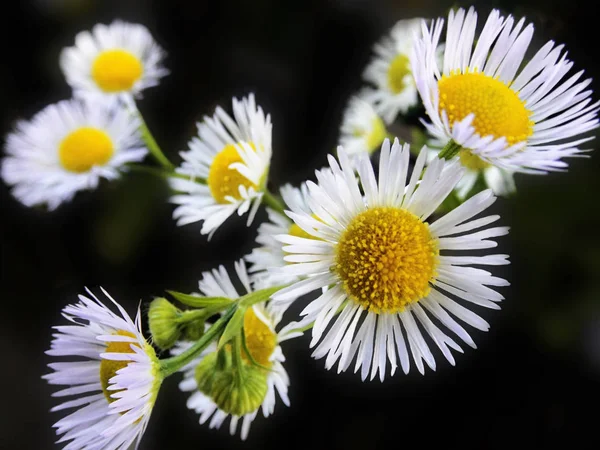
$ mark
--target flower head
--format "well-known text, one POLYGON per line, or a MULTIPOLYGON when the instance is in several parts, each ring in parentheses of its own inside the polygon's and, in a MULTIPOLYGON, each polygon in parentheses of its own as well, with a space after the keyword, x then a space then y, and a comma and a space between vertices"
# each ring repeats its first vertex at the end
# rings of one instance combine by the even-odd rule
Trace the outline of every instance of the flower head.
POLYGON ((28 121, 18 122, 15 130, 7 136, 5 149, 7 154, 2 163, 2 177, 7 184, 13 186, 12 194, 28 207, 46 203, 49 209, 54 209, 63 202, 68 201, 80 190, 96 188, 101 178, 114 179, 119 177, 119 170, 126 163, 143 159, 147 152, 142 143, 139 133, 139 121, 124 110, 114 101, 93 101, 69 100, 48 106, 28 121))
POLYGON ((122 307, 103 290, 102 291, 118 310, 119 314, 114 313, 89 292, 91 299, 80 294, 80 303, 64 307, 63 314, 73 325, 57 326, 50 350, 45 353, 54 357, 72 357, 71 362, 59 362, 48 364, 53 371, 43 377, 52 385, 67 386, 53 394, 54 397, 74 397, 61 403, 51 410, 75 409, 70 414, 57 422, 54 426, 61 437, 59 442, 72 441, 64 448, 75 449, 129 449, 133 444, 137 448, 148 423, 162 380, 155 352, 142 335, 139 309, 134 323, 122 307))
POLYGON ((97 24, 91 31, 80 32, 75 39, 75 46, 63 49, 60 59, 60 66, 68 82, 74 90, 76 95, 97 95, 106 96, 139 95, 143 89, 157 85, 160 78, 168 74, 168 70, 161 66, 165 54, 144 25, 115 21, 109 25, 97 24))
POLYGON ((340 130, 340 144, 346 151, 350 155, 365 152, 369 154, 380 148, 383 141, 387 136, 387 130, 385 124, 370 103, 364 99, 365 93, 352 97, 344 113, 342 124, 340 130))
POLYGON ((582 138, 581 135, 597 127, 599 103, 591 103, 590 79, 580 81, 584 71, 566 76, 574 64, 566 58, 562 45, 557 46, 550 40, 526 64, 524 58, 533 36, 533 24, 526 25, 523 18, 517 24, 512 16, 502 17, 497 10, 491 12, 481 32, 476 35, 477 15, 472 7, 467 13, 462 9, 451 11, 448 20, 443 66, 439 67, 435 53, 444 23, 443 19, 438 19, 430 29, 423 23, 422 37, 416 41, 411 66, 420 95, 431 123, 424 122, 430 133, 436 137, 442 146, 451 141, 461 146, 461 159, 472 165, 492 165, 506 170, 537 173, 561 169, 568 165, 560 159, 582 153, 579 145, 592 138, 582 138))
POLYGON ((411 71, 410 57, 415 36, 420 31, 421 19, 399 20, 392 29, 390 33, 374 46, 375 56, 364 71, 363 78, 374 85, 375 89, 369 90, 365 96, 366 100, 373 103, 378 114, 382 116, 387 124, 394 121, 399 112, 406 113, 409 108, 417 104, 418 100, 417 92, 411 71))
POLYGON ((485 332, 489 325, 463 304, 498 309, 497 302, 504 298, 489 286, 503 286, 509 284, 484 270, 466 266, 507 264, 507 255, 455 256, 449 252, 490 248, 497 245, 490 238, 507 234, 505 227, 479 229, 497 220, 497 215, 470 220, 494 202, 495 198, 489 190, 475 196, 431 225, 425 222, 457 184, 463 171, 458 163, 447 164, 441 158, 431 162, 421 179, 426 157, 426 148, 419 155, 409 181, 406 185, 410 149, 395 142, 392 148, 386 139, 381 150, 378 181, 367 155, 362 155, 358 162, 359 181, 355 178, 353 166, 342 148, 338 149, 340 163, 330 156, 329 161, 334 176, 321 178, 318 184, 308 182, 310 213, 288 212, 293 221, 313 239, 309 239, 286 234, 277 237, 284 244, 285 260, 291 263, 280 270, 304 278, 274 294, 273 301, 284 308, 300 296, 316 290, 324 291, 302 311, 303 320, 314 322, 311 346, 317 345, 313 357, 326 357, 326 367, 330 368, 338 362, 338 371, 346 370, 356 356, 355 371, 360 368, 363 380, 371 371, 371 379, 378 373, 384 379, 388 360, 394 374, 398 357, 405 374, 410 370, 410 354, 419 372, 424 373, 423 360, 435 371, 435 359, 421 330, 425 331, 450 363, 455 364, 450 348, 463 351, 443 327, 472 347, 475 343, 455 318, 485 332))
MULTIPOLYGON (((242 380, 246 383, 258 384, 265 383, 266 390, 255 388, 249 396, 249 403, 256 405, 251 411, 246 411, 242 414, 235 414, 228 408, 235 394, 231 395, 233 380, 225 385, 212 383, 207 387, 206 377, 225 375, 215 370, 214 364, 217 358, 215 344, 210 346, 195 360, 182 369, 184 373, 184 379, 180 384, 180 390, 191 393, 186 405, 200 415, 200 424, 208 422, 211 428, 219 428, 228 417, 230 417, 230 433, 234 435, 241 420, 241 438, 246 439, 251 424, 260 409, 266 418, 273 413, 276 401, 276 392, 286 406, 289 406, 288 394, 289 378, 283 366, 285 359, 279 343, 301 335, 298 324, 293 322, 276 331, 282 316, 282 310, 271 308, 270 304, 261 303, 248 308, 244 315, 243 328, 245 345, 249 354, 242 354, 242 359, 250 370, 242 380), (219 399, 215 399, 214 389, 218 389, 219 399)), ((199 286, 202 293, 208 296, 216 296, 236 299, 246 293, 252 292, 244 261, 235 262, 235 270, 243 288, 243 294, 239 294, 227 272, 223 266, 209 272, 205 272, 199 286)), ((185 350, 191 344, 179 343, 172 351, 177 354, 185 350)), ((234 386, 234 390, 245 386, 234 386)), ((226 353, 232 349, 225 349, 226 353)))
POLYGON ((221 107, 217 108, 214 117, 205 117, 203 122, 198 124, 198 137, 193 138, 189 145, 189 150, 181 153, 184 162, 176 171, 185 177, 171 178, 171 187, 181 193, 170 200, 178 205, 173 214, 179 226, 203 220, 202 234, 211 234, 230 216, 236 211, 241 216, 250 210, 248 225, 252 221, 261 201, 267 179, 271 156, 271 137, 272 127, 269 114, 265 116, 262 108, 256 106, 253 94, 241 100, 233 99, 233 120, 221 107))

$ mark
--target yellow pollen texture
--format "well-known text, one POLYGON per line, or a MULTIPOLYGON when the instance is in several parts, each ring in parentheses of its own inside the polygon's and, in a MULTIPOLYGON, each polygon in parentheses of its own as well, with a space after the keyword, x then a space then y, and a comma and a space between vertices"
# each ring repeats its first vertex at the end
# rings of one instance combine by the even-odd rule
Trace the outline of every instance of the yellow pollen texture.
POLYGON ((117 49, 107 50, 100 53, 93 62, 91 73, 92 77, 98 86, 105 92, 112 93, 131 90, 134 85, 141 77, 143 73, 143 66, 140 60, 132 54, 124 50, 117 49))
POLYGON ((209 170, 207 182, 213 197, 218 203, 223 204, 229 203, 224 197, 230 196, 238 200, 242 199, 239 193, 239 186, 242 185, 248 188, 252 187, 257 189, 257 185, 250 181, 236 170, 228 168, 232 163, 243 162, 235 146, 231 143, 215 156, 209 170))
POLYGON ((61 165, 67 170, 72 172, 81 173, 89 171, 95 165, 103 165, 107 163, 113 155, 114 149, 111 138, 103 130, 91 127, 82 127, 68 134, 62 141, 59 146, 59 157, 61 165))
POLYGON ((408 57, 402 54, 398 54, 392 61, 388 70, 388 81, 390 89, 394 94, 399 94, 406 88, 405 77, 411 74, 410 67, 410 62, 408 57))
POLYGON ((350 299, 358 303, 366 310, 377 314, 402 312, 407 305, 418 301, 430 293, 429 281, 434 277, 438 259, 437 241, 432 238, 427 224, 422 222, 417 216, 403 209, 388 207, 376 207, 362 212, 353 219, 342 235, 337 246, 336 263, 335 269, 350 299))
POLYGON ((464 118, 472 112, 475 116, 473 125, 480 136, 492 135, 496 138, 505 137, 509 145, 524 141, 533 134, 533 123, 530 119, 531 113, 515 91, 499 80, 478 72, 473 73, 458 73, 443 77, 438 81, 439 95, 439 111, 445 110, 451 124, 464 118))
MULTIPOLYGON (((269 359, 273 352, 276 346, 276 335, 256 314, 252 308, 248 308, 244 316, 244 331, 246 343, 248 350, 256 362, 263 366, 270 367, 272 363, 269 359)), ((248 358, 244 351, 241 356, 248 361, 248 358)))
POLYGON ((487 168, 491 166, 490 164, 471 152, 470 150, 466 149, 461 149, 459 152, 459 159, 462 165, 467 168, 474 171, 479 171, 487 168))
MULTIPOLYGON (((113 390, 108 390, 110 379, 115 376, 117 371, 127 366, 130 361, 118 361, 103 359, 102 358, 100 366, 100 378, 102 390, 109 404, 117 399, 111 397, 111 395, 119 391, 113 390)), ((138 345, 128 342, 109 342, 105 351, 108 353, 134 353, 130 345, 138 345)), ((120 330, 113 334, 135 338, 136 337, 133 333, 126 331, 120 330)))

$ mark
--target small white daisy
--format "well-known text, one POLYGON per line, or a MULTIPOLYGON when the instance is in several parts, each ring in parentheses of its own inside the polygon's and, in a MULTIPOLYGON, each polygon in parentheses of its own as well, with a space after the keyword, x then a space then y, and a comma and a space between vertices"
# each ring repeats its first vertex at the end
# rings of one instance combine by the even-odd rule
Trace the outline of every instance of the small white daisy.
POLYGON ((122 96, 123 94, 137 96, 145 89, 157 85, 160 79, 169 73, 161 64, 166 54, 155 41, 146 26, 116 20, 109 25, 99 24, 95 25, 91 32, 85 31, 78 33, 75 39, 75 46, 66 48, 61 52, 60 65, 68 83, 73 89, 76 95, 122 96))
POLYGON ((481 32, 476 36, 477 15, 472 7, 467 13, 462 9, 451 11, 448 20, 443 66, 439 67, 435 53, 445 20, 439 18, 430 29, 422 22, 422 37, 416 40, 411 66, 420 95, 431 123, 423 123, 442 146, 452 141, 462 147, 461 152, 468 153, 468 161, 477 158, 502 169, 532 173, 559 170, 568 166, 561 158, 580 154, 579 145, 591 139, 579 137, 598 126, 597 112, 599 103, 591 103, 591 90, 586 90, 592 80, 579 81, 584 71, 566 77, 574 63, 567 59, 562 45, 557 46, 551 41, 546 44, 525 64, 524 58, 533 36, 533 24, 525 26, 524 18, 517 23, 512 16, 502 17, 497 10, 491 12, 481 32))
MULTIPOLYGON (((478 180, 482 176, 486 186, 490 188, 496 196, 507 196, 517 191, 514 179, 514 172, 494 166, 486 162, 469 152, 459 152, 459 159, 464 168, 464 175, 455 187, 455 192, 457 196, 461 201, 465 199, 476 185, 478 180)), ((438 158, 441 149, 429 148, 428 161, 438 158)))
POLYGON ((370 103, 363 98, 364 92, 351 98, 344 113, 342 123, 340 130, 340 138, 339 142, 349 155, 353 155, 364 152, 370 154, 380 148, 383 141, 388 135, 385 124, 370 103))
POLYGON ((108 299, 117 307, 119 314, 113 312, 103 304, 89 291, 90 298, 80 295, 78 303, 64 308, 63 316, 75 325, 57 326, 48 356, 76 358, 66 362, 56 362, 48 365, 55 372, 42 376, 52 385, 67 386, 52 395, 57 398, 74 397, 54 407, 51 411, 60 411, 75 408, 70 414, 57 422, 54 426, 58 435, 62 435, 58 442, 72 441, 63 448, 68 449, 108 450, 113 449, 127 450, 133 445, 137 448, 148 423, 162 380, 159 363, 154 351, 142 335, 139 308, 134 323, 124 309, 102 290, 108 299))
MULTIPOLYGON (((257 289, 286 284, 296 280, 296 276, 271 271, 274 268, 280 268, 287 264, 284 260, 285 255, 281 243, 274 238, 278 234, 289 234, 302 237, 309 237, 303 230, 287 217, 267 207, 269 221, 260 224, 256 241, 260 246, 253 249, 251 253, 245 257, 246 261, 252 264, 249 270, 252 285, 257 289)), ((280 187, 280 193, 287 208, 293 211, 311 213, 306 201, 308 190, 305 183, 299 188, 295 188, 288 184, 280 187)))
POLYGON ((476 347, 468 333, 452 316, 480 330, 488 331, 488 324, 463 304, 499 309, 497 302, 504 298, 489 286, 504 286, 508 283, 484 270, 465 266, 508 264, 507 255, 455 256, 454 252, 496 247, 496 242, 488 239, 508 233, 507 227, 488 228, 473 232, 497 220, 499 215, 470 220, 494 202, 495 198, 489 189, 476 195, 431 225, 425 222, 457 184, 464 171, 458 163, 447 164, 441 158, 432 161, 420 180, 428 151, 425 147, 419 155, 407 186, 410 150, 408 145, 401 147, 396 139, 391 150, 387 139, 381 149, 378 182, 368 157, 363 154, 358 161, 359 182, 355 178, 353 166, 343 149, 338 149, 341 167, 333 157, 328 158, 336 180, 324 178, 317 184, 309 182, 308 205, 319 221, 307 213, 287 213, 313 240, 285 234, 277 238, 284 242, 285 260, 291 262, 280 270, 305 278, 273 295, 273 301, 284 308, 301 295, 323 288, 323 293, 303 310, 304 320, 314 321, 311 346, 318 344, 313 354, 316 358, 325 357, 328 370, 339 360, 338 371, 346 370, 356 355, 355 371, 362 366, 362 379, 370 372, 373 379, 378 371, 383 381, 388 360, 394 374, 398 355, 403 371, 409 373, 409 353, 420 373, 424 372, 423 359, 434 371, 437 364, 422 331, 426 332, 450 363, 455 364, 450 348, 463 351, 442 328, 446 328, 470 346, 476 347))
POLYGON ((171 187, 182 194, 172 197, 171 201, 179 206, 174 211, 173 216, 179 226, 199 221, 204 221, 201 234, 211 234, 230 216, 236 211, 241 216, 250 210, 247 224, 251 223, 261 202, 267 179, 271 156, 271 138, 272 128, 270 116, 264 114, 262 108, 256 106, 254 95, 250 94, 247 98, 240 100, 233 98, 233 120, 221 107, 217 108, 213 118, 205 117, 203 122, 198 124, 198 137, 194 137, 189 144, 189 150, 181 153, 183 161, 180 167, 176 169, 177 173, 190 178, 174 177, 170 179, 171 187))
POLYGON ((48 106, 28 121, 21 121, 16 124, 15 131, 7 136, 5 147, 7 155, 2 162, 2 177, 7 184, 13 186, 12 194, 27 207, 46 203, 50 210, 71 199, 77 191, 96 188, 101 178, 112 180, 119 177, 119 171, 125 163, 143 160, 147 152, 139 133, 139 121, 113 101, 86 102, 78 100, 69 100, 48 106))
POLYGON ((421 19, 399 20, 390 32, 389 36, 386 36, 374 46, 375 56, 363 73, 363 78, 374 85, 375 89, 369 90, 365 98, 374 104, 376 110, 388 124, 392 123, 400 112, 405 114, 409 108, 416 105, 418 101, 418 97, 410 66, 410 57, 415 37, 420 31, 421 19))
MULTIPOLYGON (((180 384, 180 390, 191 393, 186 406, 200 415, 199 424, 204 424, 210 419, 209 428, 219 428, 227 418, 231 416, 229 428, 231 434, 235 434, 238 423, 241 419, 241 438, 246 439, 252 422, 261 408, 264 418, 273 413, 276 401, 276 392, 285 405, 289 407, 288 389, 289 378, 283 366, 285 359, 279 343, 303 334, 297 330, 300 326, 295 322, 291 322, 278 331, 275 330, 281 320, 282 312, 271 308, 269 304, 262 304, 255 305, 247 310, 244 317, 244 330, 246 345, 254 360, 262 366, 269 369, 267 376, 267 393, 260 407, 254 411, 240 416, 233 416, 219 408, 211 398, 198 390, 198 384, 196 380, 196 368, 205 357, 216 350, 216 344, 211 344, 199 357, 182 369, 185 378, 180 384)), ((235 265, 235 271, 243 286, 243 293, 238 293, 224 267, 203 273, 203 277, 199 284, 200 289, 204 295, 224 297, 235 299, 252 291, 248 274, 243 261, 237 261, 235 265)), ((189 347, 190 343, 178 343, 172 351, 175 354, 179 354, 189 347)))

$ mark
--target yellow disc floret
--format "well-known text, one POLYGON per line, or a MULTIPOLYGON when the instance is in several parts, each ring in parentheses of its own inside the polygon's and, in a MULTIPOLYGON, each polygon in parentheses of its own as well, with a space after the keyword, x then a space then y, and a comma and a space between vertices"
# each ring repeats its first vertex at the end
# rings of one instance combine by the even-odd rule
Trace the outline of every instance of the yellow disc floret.
POLYGON ((391 207, 375 207, 358 214, 350 223, 342 235, 337 246, 335 270, 342 281, 345 290, 351 300, 358 303, 366 310, 377 314, 402 312, 407 305, 418 301, 430 293, 429 281, 434 277, 438 259, 437 241, 430 234, 428 225, 413 214, 403 209, 391 207))
POLYGON ((143 73, 143 66, 140 60, 135 56, 127 51, 120 49, 114 49, 112 50, 106 50, 100 53, 93 62, 91 73, 92 77, 102 91, 112 93, 131 90, 134 85, 141 77, 143 73))
POLYGON ((109 161, 113 154, 114 150, 113 142, 106 132, 100 129, 89 127, 82 127, 67 135, 61 142, 59 146, 59 157, 61 165, 67 170, 72 172, 81 173, 89 171, 95 165, 103 165, 109 161))
POLYGON ((411 74, 410 67, 410 62, 408 57, 402 54, 398 54, 391 62, 388 71, 388 82, 390 90, 395 94, 403 92, 406 87, 406 77, 411 74))
POLYGON ((468 149, 461 149, 459 152, 459 159, 462 165, 468 169, 475 171, 479 171, 487 168, 491 166, 491 164, 481 159, 478 155, 474 154, 468 149))
MULTIPOLYGON (((100 378, 102 390, 109 404, 117 399, 110 396, 119 391, 113 390, 108 390, 110 379, 114 377, 117 371, 127 366, 131 361, 120 361, 102 359, 100 365, 100 378)), ((130 345, 138 345, 130 342, 109 342, 105 351, 108 353, 134 353, 130 345)), ((126 331, 120 330, 113 334, 135 338, 136 337, 133 333, 126 331)))
POLYGON ((533 123, 530 119, 531 113, 519 97, 517 92, 513 91, 509 86, 496 78, 491 77, 479 72, 472 73, 456 73, 444 76, 438 81, 439 95, 439 111, 446 110, 450 124, 463 119, 469 114, 474 113, 473 127, 480 136, 486 136, 491 135, 495 138, 505 137, 509 145, 524 141, 533 134, 533 123))
POLYGON ((240 200, 239 186, 242 185, 248 188, 252 187, 257 190, 258 186, 234 169, 230 169, 229 166, 234 163, 243 162, 234 144, 228 145, 214 157, 210 167, 207 182, 213 197, 218 203, 223 204, 230 203, 225 197, 230 196, 235 199, 240 200))
MULTIPOLYGON (((244 316, 244 332, 246 343, 248 350, 256 362, 262 366, 271 367, 271 363, 270 358, 276 346, 277 342, 276 336, 269 326, 262 321, 256 314, 253 308, 248 308, 244 316)), ((242 351, 242 357, 247 359, 247 355, 242 351)))

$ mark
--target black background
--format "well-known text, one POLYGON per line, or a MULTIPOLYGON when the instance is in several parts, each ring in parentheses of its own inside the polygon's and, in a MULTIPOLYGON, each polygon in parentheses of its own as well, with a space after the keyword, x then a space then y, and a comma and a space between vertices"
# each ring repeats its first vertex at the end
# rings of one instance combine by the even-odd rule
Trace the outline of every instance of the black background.
MULTIPOLYGON (((326 372, 323 361, 311 360, 307 337, 284 345, 291 380, 291 409, 279 404, 270 420, 256 419, 247 442, 197 424, 197 416, 185 408, 185 397, 178 392, 176 379, 166 379, 141 447, 145 449, 200 448, 404 448, 427 447, 496 448, 599 448, 598 405, 600 398, 600 238, 600 214, 598 208, 600 158, 593 154, 591 159, 573 159, 568 173, 541 177, 518 177, 519 197, 497 202, 503 224, 512 226, 510 236, 501 240, 500 252, 510 252, 513 265, 499 273, 512 281, 501 311, 482 311, 492 326, 490 333, 472 332, 479 348, 458 356, 453 368, 438 355, 438 370, 422 376, 415 371, 380 382, 361 383, 359 375, 326 372)), ((159 142, 174 161, 195 131, 195 122, 219 104, 228 107, 231 97, 255 92, 259 103, 272 115, 274 126, 273 186, 289 181, 298 183, 324 164, 326 153, 335 147, 341 114, 348 96, 361 86, 360 73, 370 57, 371 44, 400 18, 445 16, 451 2, 338 0, 288 2, 280 0, 228 1, 109 1, 41 0, 6 2, 0 12, 0 131, 4 136, 17 118, 27 118, 48 104, 71 96, 57 64, 61 48, 72 44, 76 32, 118 18, 145 24, 169 54, 165 65, 173 72, 158 87, 145 91, 140 107, 159 142)), ((167 187, 147 175, 133 175, 82 195, 53 213, 21 207, 10 195, 6 185, 0 186, 1 222, 0 336, 2 344, 0 378, 0 449, 57 449, 52 425, 61 415, 49 413, 52 389, 40 378, 51 359, 42 352, 49 347, 51 326, 61 322, 60 309, 86 287, 103 286, 133 314, 140 300, 146 302, 166 289, 193 291, 202 271, 249 253, 256 226, 247 232, 242 221, 230 220, 208 244, 197 224, 179 228, 172 222, 167 187)), ((493 6, 535 22, 537 45, 549 39, 565 43, 577 70, 584 68, 589 77, 599 78, 596 15, 578 2, 512 1, 475 2, 482 17, 493 6)))

